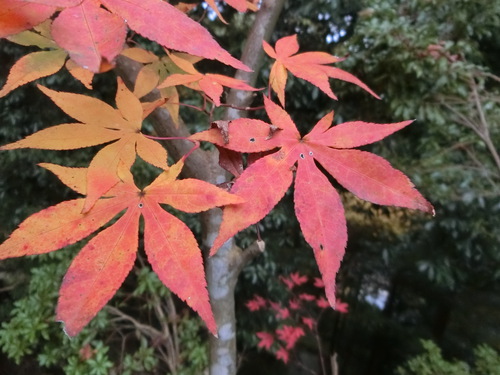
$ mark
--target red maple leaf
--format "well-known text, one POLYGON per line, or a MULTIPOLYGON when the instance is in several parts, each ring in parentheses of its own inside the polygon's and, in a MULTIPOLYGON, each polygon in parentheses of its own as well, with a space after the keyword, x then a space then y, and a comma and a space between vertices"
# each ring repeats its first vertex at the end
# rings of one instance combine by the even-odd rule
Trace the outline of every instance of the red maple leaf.
POLYGON ((192 135, 192 139, 208 141, 235 151, 254 153, 279 149, 261 158, 249 166, 236 180, 231 191, 247 198, 245 203, 227 207, 224 211, 224 219, 211 251, 212 255, 226 241, 240 231, 264 218, 283 196, 292 183, 295 169, 295 211, 305 239, 312 246, 325 286, 327 297, 331 305, 335 305, 335 277, 345 250, 347 235, 345 216, 340 197, 327 178, 318 167, 317 162, 343 186, 359 197, 373 203, 406 207, 433 213, 433 207, 414 187, 410 180, 401 172, 393 168, 385 159, 368 152, 350 149, 375 142, 409 125, 412 121, 389 124, 377 124, 358 121, 345 123, 330 127, 333 120, 333 111, 323 117, 306 136, 302 137, 287 112, 267 98, 264 98, 265 107, 272 125, 262 121, 243 118, 229 122, 227 134, 223 135, 217 128, 192 135))
POLYGON ((347 303, 344 302, 339 299, 337 299, 337 304, 336 302, 335 310, 339 312, 344 314, 349 312, 348 311, 349 307, 347 303))
POLYGON ((266 306, 266 300, 263 298, 257 295, 255 295, 254 298, 246 303, 247 308, 251 311, 257 311, 266 306))
POLYGON ((315 320, 309 317, 302 317, 301 319, 304 324, 311 330, 312 330, 315 324, 315 320))
POLYGON ((331 307, 329 302, 326 298, 322 297, 320 297, 316 302, 317 306, 321 308, 329 308, 331 307))
POLYGON ((296 286, 299 286, 307 282, 308 280, 307 276, 303 275, 301 275, 297 272, 295 272, 290 274, 290 278, 296 286))
POLYGON ((288 309, 288 308, 284 307, 286 308, 279 308, 277 311, 276 318, 280 320, 282 320, 286 319, 290 317, 290 313, 288 309))
POLYGON ((283 276, 280 276, 280 280, 284 283, 289 290, 293 289, 295 285, 294 286, 294 282, 290 279, 283 276))
POLYGON ((289 300, 289 308, 292 310, 297 310, 301 308, 302 307, 301 302, 299 299, 294 299, 296 298, 289 300))
MULTIPOLYGON (((136 187, 129 169, 119 170, 121 182, 112 188, 104 199, 99 199, 89 212, 81 213, 86 199, 81 198, 61 203, 43 210, 27 218, 0 247, 0 259, 51 252, 76 242, 90 235, 125 210, 120 218, 90 240, 82 249, 71 264, 63 280, 57 308, 57 319, 63 322, 68 335, 74 336, 88 323, 116 292, 133 266, 139 241, 139 218, 144 217, 144 248, 151 266, 165 285, 197 312, 207 325, 211 332, 216 333, 216 326, 210 306, 200 249, 193 234, 184 223, 163 209, 159 204, 166 204, 183 211, 195 213, 226 204, 242 202, 240 198, 205 182, 193 179, 176 180, 183 166, 182 160, 158 176, 148 187, 141 190, 136 187)), ((53 172, 69 187, 81 194, 86 194, 86 168, 69 168, 51 164, 41 165, 53 172)))
POLYGON ((72 59, 82 66, 98 73, 103 58, 111 63, 124 47, 127 27, 167 48, 189 53, 209 59, 215 59, 238 69, 249 70, 249 68, 233 57, 216 42, 205 28, 166 1, 160 0, 69 0, 46 1, 47 5, 19 0, 4 0, 0 14, 0 37, 8 36, 31 28, 51 17, 58 7, 62 9, 53 22, 52 35, 55 41, 68 52, 72 59))
POLYGON ((327 65, 341 61, 342 59, 328 54, 324 52, 308 52, 297 54, 299 50, 299 45, 297 41, 297 35, 293 35, 281 38, 277 41, 274 50, 265 40, 263 43, 263 48, 268 55, 276 60, 271 69, 269 78, 271 87, 277 94, 280 102, 284 108, 285 104, 285 90, 288 72, 311 83, 327 94, 330 98, 337 99, 330 87, 329 78, 335 78, 355 84, 367 91, 377 98, 379 98, 372 90, 357 78, 351 74, 343 70, 327 65))
POLYGON ((306 301, 312 301, 316 299, 317 298, 313 295, 307 293, 303 293, 299 295, 299 298, 306 301))
POLYGON ((281 359, 285 364, 288 363, 289 359, 289 352, 283 347, 281 347, 276 353, 276 357, 277 359, 281 359))
POLYGON ((256 335, 260 340, 258 344, 258 347, 267 349, 268 350, 270 349, 274 342, 274 336, 271 334, 267 332, 257 332, 256 335))
POLYGON ((314 280, 314 286, 320 288, 324 288, 324 284, 322 279, 317 277, 314 280))
POLYGON ((300 327, 296 327, 285 325, 280 328, 276 330, 277 337, 286 344, 286 349, 292 349, 295 345, 297 341, 300 337, 305 335, 304 330, 300 327))

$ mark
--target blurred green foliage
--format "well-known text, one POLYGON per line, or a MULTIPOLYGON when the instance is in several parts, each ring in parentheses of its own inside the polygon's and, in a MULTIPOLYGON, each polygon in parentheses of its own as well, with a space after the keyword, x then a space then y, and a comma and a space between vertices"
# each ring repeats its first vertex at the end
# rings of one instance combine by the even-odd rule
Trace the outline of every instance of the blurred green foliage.
POLYGON ((460 361, 448 361, 443 358, 441 351, 437 345, 431 341, 427 340, 422 340, 422 345, 425 352, 422 354, 409 360, 404 366, 399 367, 397 371, 398 375, 496 375, 500 374, 500 357, 498 353, 490 347, 486 345, 481 345, 474 349, 474 363, 471 367, 467 363, 460 361))

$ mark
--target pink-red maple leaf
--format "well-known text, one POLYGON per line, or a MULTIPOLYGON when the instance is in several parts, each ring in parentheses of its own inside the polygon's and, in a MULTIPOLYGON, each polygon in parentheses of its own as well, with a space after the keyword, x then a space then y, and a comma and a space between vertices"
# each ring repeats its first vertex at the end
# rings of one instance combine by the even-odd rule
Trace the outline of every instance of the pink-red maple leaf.
POLYGON ((74 60, 94 72, 98 72, 103 58, 111 63, 124 47, 127 27, 167 48, 189 53, 209 59, 214 59, 237 68, 249 71, 248 67, 233 57, 214 40, 208 30, 176 8, 164 0, 89 0, 47 1, 42 4, 19 0, 5 0, 0 13, 0 37, 8 36, 28 29, 48 19, 58 8, 62 8, 61 12, 54 20, 52 32, 53 37, 60 46, 66 49, 74 60))
POLYGON ((307 276, 303 275, 301 275, 297 272, 294 272, 290 274, 290 278, 296 286, 299 286, 307 282, 308 280, 307 276))
POLYGON ((336 100, 336 97, 330 87, 329 78, 335 78, 355 84, 367 91, 374 96, 378 98, 376 94, 357 78, 351 74, 343 70, 327 65, 338 62, 343 60, 323 52, 308 52, 297 54, 299 50, 299 45, 297 41, 297 34, 279 39, 273 49, 267 42, 263 41, 263 47, 266 53, 272 58, 276 60, 271 69, 269 80, 272 88, 277 94, 281 104, 285 107, 285 90, 288 72, 311 83, 316 86, 330 97, 336 100))
POLYGON ((247 308, 251 311, 257 311, 266 306, 266 304, 267 304, 265 299, 257 295, 255 295, 254 298, 246 303, 247 308))
POLYGON ((307 301, 312 301, 316 299, 316 297, 314 295, 306 293, 302 293, 299 295, 299 299, 307 301))
POLYGON ((339 299, 337 299, 337 302, 335 307, 336 311, 337 311, 344 314, 347 313, 348 313, 349 308, 348 304, 344 302, 339 299))
POLYGON ((301 319, 304 324, 311 330, 312 330, 315 324, 315 320, 309 317, 302 317, 301 319))
POLYGON ((389 124, 377 124, 358 121, 345 123, 330 127, 333 120, 333 111, 323 117, 306 136, 302 137, 287 112, 267 98, 264 98, 265 107, 272 125, 259 120, 237 119, 229 123, 227 134, 223 135, 218 129, 212 129, 193 135, 192 139, 208 141, 235 151, 254 153, 279 149, 253 163, 236 179, 231 191, 247 198, 245 203, 226 208, 223 215, 224 219, 211 251, 213 253, 227 240, 241 230, 265 217, 283 196, 292 183, 295 167, 295 211, 305 239, 312 246, 325 286, 327 297, 331 305, 335 305, 335 276, 339 268, 345 249, 347 238, 346 222, 340 197, 323 172, 318 168, 317 162, 343 186, 359 197, 373 203, 406 207, 434 213, 432 205, 424 199, 405 175, 391 166, 385 159, 368 152, 350 149, 375 142, 409 125, 412 121, 389 124))
POLYGON ((294 287, 295 286, 293 281, 288 278, 281 276, 280 279, 286 286, 289 290, 293 289, 294 287))
POLYGON ((289 352, 283 347, 281 347, 276 353, 276 358, 282 360, 285 364, 288 363, 289 359, 289 352))
POLYGON ((305 335, 304 331, 301 327, 297 327, 285 325, 280 328, 276 330, 277 337, 286 344, 286 349, 288 350, 293 348, 299 338, 305 335))
POLYGON ((321 308, 328 308, 330 307, 330 303, 329 302, 326 298, 322 297, 320 297, 316 302, 317 306, 321 308))
MULTIPOLYGON (((109 191, 106 198, 99 199, 88 213, 82 213, 85 199, 81 198, 61 203, 43 210, 27 218, 0 247, 0 259, 51 252, 76 242, 90 235, 125 210, 118 220, 91 239, 83 248, 72 262, 63 280, 57 308, 57 319, 63 322, 68 335, 74 336, 88 323, 116 292, 133 266, 139 242, 139 218, 144 217, 144 248, 151 266, 162 282, 200 315, 212 333, 216 334, 216 324, 210 307, 201 253, 193 234, 184 223, 163 209, 159 204, 166 204, 183 211, 194 213, 222 205, 242 202, 240 198, 205 182, 193 179, 177 180, 183 164, 179 162, 142 190, 136 188, 129 170, 120 171, 121 181, 109 191)), ((64 184, 84 195, 87 189, 86 180, 87 168, 69 168, 51 164, 42 165, 56 174, 64 184)))
POLYGON ((273 344, 274 342, 274 336, 271 334, 267 332, 257 332, 256 335, 260 340, 258 344, 258 347, 263 348, 269 350, 273 344))

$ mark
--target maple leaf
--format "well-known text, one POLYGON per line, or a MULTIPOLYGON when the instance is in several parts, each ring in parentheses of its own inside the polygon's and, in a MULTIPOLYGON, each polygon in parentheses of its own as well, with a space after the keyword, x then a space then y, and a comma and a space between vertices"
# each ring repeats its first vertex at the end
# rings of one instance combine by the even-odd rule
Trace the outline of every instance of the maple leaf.
POLYGON ((286 308, 281 308, 277 310, 276 319, 282 320, 286 319, 290 317, 290 313, 288 309, 288 308, 284 307, 286 308))
POLYGON ((280 280, 284 283, 289 290, 293 289, 294 287, 295 286, 293 281, 285 277, 281 276, 280 275, 280 280))
POLYGON ((220 99, 223 92, 223 86, 229 87, 240 90, 253 91, 259 90, 252 87, 240 80, 230 77, 218 74, 206 73, 208 74, 203 74, 197 71, 192 63, 176 55, 171 55, 170 57, 172 61, 188 74, 173 74, 168 76, 158 87, 160 89, 180 85, 186 86, 195 90, 202 91, 213 101, 216 106, 220 106, 220 99))
POLYGON ((312 331, 315 324, 315 320, 309 317, 302 317, 301 319, 304 324, 312 331))
POLYGON ((18 0, 6 0, 0 12, 0 37, 8 36, 31 28, 48 19, 59 8, 63 9, 54 20, 52 36, 61 47, 65 48, 77 63, 95 72, 99 71, 102 57, 111 63, 125 45, 126 26, 149 39, 167 48, 177 50, 220 61, 237 69, 249 71, 248 67, 233 57, 215 41, 208 30, 176 8, 163 0, 89 0, 47 1, 43 4, 18 0))
POLYGON ((324 283, 322 279, 317 277, 315 277, 314 280, 314 286, 320 288, 324 288, 324 283))
POLYGON ((303 275, 301 275, 297 272, 294 272, 290 274, 290 278, 296 286, 299 286, 307 282, 308 280, 307 276, 303 275))
POLYGON ((135 31, 167 48, 189 53, 209 59, 214 59, 238 69, 250 71, 248 67, 233 57, 216 42, 205 28, 165 1, 159 0, 101 0, 102 4, 113 13, 117 14, 127 21, 128 26, 135 31))
POLYGON ((0 38, 15 34, 25 30, 27 30, 41 23, 51 16, 55 12, 57 8, 56 6, 52 6, 27 2, 23 0, 3 0, 0 12, 0 38))
MULTIPOLYGON (((92 90, 92 80, 95 74, 87 69, 83 68, 70 58, 68 60, 68 54, 65 50, 60 48, 51 37, 51 30, 52 22, 50 19, 33 28, 33 31, 24 31, 6 38, 10 41, 25 46, 35 46, 45 50, 27 54, 15 62, 10 71, 4 86, 0 91, 0 97, 4 96, 16 88, 34 80, 51 75, 59 71, 64 65, 70 74, 87 88, 92 90)), ((100 72, 108 71, 112 66, 103 63, 100 68, 100 72)))
MULTIPOLYGON (((156 89, 160 82, 164 81, 168 75, 183 72, 172 60, 170 56, 178 56, 193 63, 202 60, 202 58, 182 53, 169 53, 161 58, 150 52, 137 47, 133 47, 122 51, 122 55, 145 65, 139 70, 133 91, 136 96, 140 98, 151 92, 152 90, 156 89)), ((166 102, 161 106, 168 111, 176 125, 179 126, 179 103, 180 101, 178 92, 175 86, 158 89, 161 96, 166 102)))
POLYGON ((246 303, 247 308, 251 311, 257 311, 266 306, 266 300, 260 296, 256 295, 254 295, 254 299, 251 300, 246 303))
POLYGON ((263 47, 266 53, 272 58, 276 60, 271 69, 269 78, 272 89, 277 93, 279 100, 283 107, 285 106, 285 90, 288 72, 313 84, 333 99, 337 99, 330 87, 329 78, 335 78, 355 84, 368 92, 375 97, 379 98, 372 90, 357 78, 351 74, 343 70, 327 65, 344 60, 324 52, 308 52, 297 54, 299 50, 299 45, 297 41, 297 34, 279 39, 276 43, 274 50, 267 42, 263 41, 263 47))
POLYGON ((305 335, 304 330, 300 327, 296 327, 285 325, 275 331, 279 339, 285 343, 288 350, 293 348, 299 338, 305 335))
POLYGON ((337 299, 337 303, 335 308, 336 310, 337 311, 344 314, 349 312, 348 311, 349 307, 347 303, 344 302, 339 299, 337 299))
POLYGON ((303 300, 308 301, 312 301, 316 299, 317 298, 313 295, 306 293, 301 293, 299 296, 300 299, 303 300))
POLYGON ((300 300, 296 299, 291 299, 289 302, 289 306, 291 310, 297 310, 301 308, 302 307, 301 302, 300 300))
POLYGON ((281 359, 285 364, 288 363, 289 359, 289 353, 285 348, 281 347, 276 353, 276 357, 277 359, 281 359))
POLYGON ((52 35, 57 44, 66 50, 74 61, 82 67, 95 72, 99 71, 103 57, 110 62, 118 55, 123 48, 126 36, 126 26, 122 19, 117 15, 109 12, 102 8, 99 0, 84 0, 80 4, 63 9, 54 21, 52 27, 52 35))
POLYGON ((345 216, 340 197, 327 178, 317 166, 317 162, 344 187, 362 199, 378 204, 402 206, 433 213, 433 207, 414 187, 410 180, 401 172, 393 168, 385 159, 368 152, 349 149, 375 142, 409 125, 412 121, 389 124, 379 124, 357 121, 340 124, 332 127, 333 111, 323 117, 306 136, 302 137, 287 112, 265 97, 264 104, 272 125, 259 120, 237 119, 229 123, 226 138, 216 128, 195 134, 190 138, 210 142, 235 151, 253 153, 280 149, 261 158, 248 167, 236 180, 230 191, 248 198, 245 203, 228 207, 224 210, 222 226, 211 250, 212 254, 226 241, 240 231, 264 218, 283 196, 292 183, 295 167, 295 212, 305 239, 312 246, 325 286, 327 297, 331 305, 335 306, 335 277, 345 250, 347 235, 345 216))
MULTIPOLYGON (((159 204, 166 204, 185 212, 196 213, 218 206, 239 203, 242 199, 203 181, 192 179, 176 180, 184 163, 180 161, 158 177, 148 186, 141 190, 136 187, 129 170, 121 170, 122 180, 109 191, 106 198, 98 200, 89 212, 81 213, 86 199, 81 198, 61 203, 38 212, 26 219, 0 247, 0 259, 45 253, 57 250, 85 238, 125 210, 118 220, 92 238, 82 249, 72 262, 64 278, 60 292, 57 309, 57 319, 63 322, 68 335, 74 336, 88 323, 116 292, 133 266, 138 246, 139 218, 144 217, 144 247, 149 262, 163 283, 198 313, 212 333, 216 334, 216 325, 211 311, 200 250, 193 234, 184 223, 163 209, 159 204)), ((50 164, 41 165, 56 174, 61 181, 78 193, 85 194, 87 189, 86 180, 87 170, 83 168, 71 168, 50 164)))
POLYGON ((87 177, 87 198, 82 211, 87 212, 100 197, 121 180, 117 172, 120 163, 129 170, 135 160, 136 154, 149 163, 164 170, 168 169, 167 160, 167 153, 164 147, 157 142, 145 137, 140 131, 144 114, 140 101, 127 89, 122 80, 118 78, 118 88, 116 98, 117 109, 95 98, 78 94, 54 91, 42 86, 38 88, 67 114, 81 123, 75 123, 58 125, 42 130, 19 141, 0 147, 1 151, 22 148, 29 148, 65 150, 92 146, 114 141, 100 150, 94 157, 89 165, 87 177))
MULTIPOLYGON (((35 27, 33 31, 24 31, 6 38, 10 41, 23 46, 35 46, 45 50, 33 52, 25 55, 15 62, 10 71, 5 84, 0 91, 0 97, 3 97, 18 87, 37 79, 51 75, 59 71, 63 67, 68 56, 67 52, 57 46, 57 44, 50 37, 51 19, 35 27)), ((93 77, 93 73, 83 68, 77 68, 72 60, 66 61, 66 67, 71 74, 88 88, 91 88, 91 82, 93 77)))
POLYGON ((258 344, 258 347, 267 349, 268 350, 270 349, 274 342, 274 336, 271 334, 267 332, 257 332, 256 335, 260 340, 258 344))
POLYGON ((316 302, 317 306, 321 308, 327 308, 331 307, 329 302, 326 298, 322 297, 320 297, 316 302))

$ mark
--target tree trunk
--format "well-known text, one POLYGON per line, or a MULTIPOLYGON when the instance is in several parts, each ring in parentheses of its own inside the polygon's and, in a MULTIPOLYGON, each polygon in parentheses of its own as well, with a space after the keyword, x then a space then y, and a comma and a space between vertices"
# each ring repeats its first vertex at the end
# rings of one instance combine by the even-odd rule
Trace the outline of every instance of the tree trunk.
MULTIPOLYGON (((210 375, 235 375, 237 370, 236 335, 236 321, 234 303, 234 289, 241 269, 260 251, 257 243, 243 251, 234 244, 234 240, 230 239, 218 251, 215 255, 206 259, 206 276, 211 303, 218 330, 218 337, 210 337, 210 375)), ((247 81, 251 86, 255 85, 263 56, 262 41, 268 39, 273 30, 285 0, 264 0, 255 17, 254 23, 246 41, 241 60, 254 71, 252 72, 237 71, 236 78, 247 81)), ((227 181, 228 175, 218 164, 218 153, 197 149, 186 160, 182 175, 186 177, 194 177, 215 184, 219 184, 227 181)), ((164 137, 187 137, 191 134, 182 123, 176 128, 167 110, 160 108, 153 112, 150 118, 158 135, 164 137)), ((202 214, 202 247, 205 253, 210 248, 217 234, 222 218, 222 210, 213 209, 202 214)), ((117 63, 117 71, 127 84, 134 82, 141 65, 127 58, 119 57, 117 63)), ((244 108, 252 104, 253 92, 231 90, 226 103, 233 107, 244 108)), ((192 148, 192 142, 177 140, 164 143, 170 154, 176 161, 192 148)), ((241 117, 240 111, 229 107, 224 117, 228 120, 241 117)), ((152 93, 148 100, 158 97, 158 93, 152 93)))
MULTIPOLYGON (((233 238, 224 244, 213 257, 208 258, 206 266, 206 274, 212 307, 218 328, 218 338, 210 337, 210 375, 235 375, 237 371, 236 322, 234 299, 234 291, 240 271, 258 251, 256 244, 244 251, 235 246, 233 238)), ((271 35, 285 0, 264 0, 257 14, 243 50, 241 61, 251 68, 253 72, 237 71, 235 78, 243 80, 254 86, 258 76, 263 57, 262 40, 268 40, 271 35)), ((206 249, 210 248, 216 236, 222 217, 220 210, 210 210, 204 221, 206 228, 204 240, 204 245, 206 249)), ((228 96, 227 104, 239 108, 250 107, 254 93, 246 91, 231 90, 228 96)), ((229 107, 225 115, 226 121, 242 117, 241 111, 229 107)))

